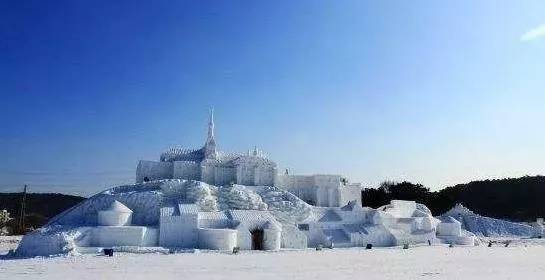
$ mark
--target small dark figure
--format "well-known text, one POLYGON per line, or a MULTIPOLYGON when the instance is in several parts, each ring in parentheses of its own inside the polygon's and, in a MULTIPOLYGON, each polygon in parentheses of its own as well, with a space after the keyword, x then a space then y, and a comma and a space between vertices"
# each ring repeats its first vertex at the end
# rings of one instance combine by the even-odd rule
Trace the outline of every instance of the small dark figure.
POLYGON ((234 254, 238 254, 240 250, 240 247, 233 247, 233 249, 232 253, 234 254))
POLYGON ((541 239, 543 237, 540 235, 539 234, 538 239, 541 239))
POLYGON ((113 249, 103 249, 104 253, 104 255, 111 257, 113 256, 113 249))
POLYGON ((149 182, 150 180, 148 177, 144 177, 143 180, 145 182, 149 182))
POLYGON ((406 243, 403 245, 403 249, 409 249, 409 245, 410 244, 406 243))
POLYGON ((431 246, 432 244, 431 245, 431 240, 428 240, 428 245, 431 246))
POLYGON ((366 249, 372 249, 373 245, 369 243, 366 245, 366 249))
POLYGON ((449 248, 453 248, 454 246, 453 242, 452 244, 451 242, 449 245, 449 248))
POLYGON ((332 249, 334 248, 334 244, 335 243, 331 242, 329 247, 327 248, 332 249))
POLYGON ((321 251, 323 247, 322 246, 321 244, 316 247, 316 251, 321 251))
POLYGON ((489 240, 488 247, 492 247, 492 242, 490 241, 489 240))
POLYGON ((509 246, 511 241, 506 241, 504 246, 507 247, 509 246))

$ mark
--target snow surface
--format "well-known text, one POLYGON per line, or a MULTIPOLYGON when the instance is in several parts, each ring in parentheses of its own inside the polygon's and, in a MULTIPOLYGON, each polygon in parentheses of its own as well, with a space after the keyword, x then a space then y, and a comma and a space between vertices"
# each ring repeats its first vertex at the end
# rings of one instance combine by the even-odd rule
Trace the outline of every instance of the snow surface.
POLYGON ((499 244, 492 247, 480 246, 465 247, 429 246, 411 247, 407 251, 398 247, 367 250, 363 248, 310 250, 267 252, 243 251, 237 255, 213 252, 166 254, 139 254, 117 253, 112 257, 88 255, 24 259, 0 260, 0 278, 5 279, 129 279, 133 280, 144 279, 258 279, 262 280, 273 279, 326 279, 330 280, 359 279, 543 279, 545 275, 545 263, 543 259, 545 252, 545 240, 532 240, 531 243, 520 241, 507 247, 499 244))

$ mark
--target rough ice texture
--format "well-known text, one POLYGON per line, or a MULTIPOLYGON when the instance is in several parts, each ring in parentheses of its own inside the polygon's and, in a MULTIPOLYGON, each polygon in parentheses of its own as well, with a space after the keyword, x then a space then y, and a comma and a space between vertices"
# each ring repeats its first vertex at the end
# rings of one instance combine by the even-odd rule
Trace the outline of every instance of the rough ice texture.
POLYGON ((290 192, 284 191, 276 187, 253 187, 261 197, 264 203, 268 206, 268 210, 271 211, 277 220, 283 223, 290 224, 294 224, 305 220, 310 214, 312 207, 290 192))
POLYGON ((132 220, 132 225, 153 226, 158 225, 159 210, 160 208, 162 197, 158 182, 119 186, 110 189, 97 194, 58 215, 51 220, 46 226, 55 225, 84 226, 93 226, 97 225, 97 211, 108 209, 112 202, 116 200, 122 203, 133 211, 132 220))
POLYGON ((461 222, 462 228, 478 236, 487 237, 531 237, 534 235, 535 229, 528 225, 487 217, 476 214, 467 208, 460 204, 458 204, 441 216, 444 218, 450 216, 461 222))
POLYGON ((84 234, 84 231, 58 225, 56 226, 51 226, 40 229, 37 230, 24 236, 19 245, 16 251, 16 256, 46 256, 70 253, 77 247, 78 239, 83 238, 84 234))

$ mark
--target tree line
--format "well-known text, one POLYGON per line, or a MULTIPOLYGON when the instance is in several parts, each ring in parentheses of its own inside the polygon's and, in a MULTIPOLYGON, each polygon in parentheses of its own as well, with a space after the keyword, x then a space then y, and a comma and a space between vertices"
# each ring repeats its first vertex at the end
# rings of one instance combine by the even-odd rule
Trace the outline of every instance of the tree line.
POLYGON ((518 178, 514 178, 474 181, 445 188, 438 191, 431 191, 425 186, 408 182, 394 182, 390 181, 384 182, 377 188, 367 188, 362 191, 362 202, 364 206, 376 208, 389 203, 393 199, 412 200, 427 205, 434 215, 440 215, 447 211, 458 203, 462 204, 478 214, 491 217, 516 221, 534 221, 539 217, 545 217, 545 176, 525 176, 518 178))

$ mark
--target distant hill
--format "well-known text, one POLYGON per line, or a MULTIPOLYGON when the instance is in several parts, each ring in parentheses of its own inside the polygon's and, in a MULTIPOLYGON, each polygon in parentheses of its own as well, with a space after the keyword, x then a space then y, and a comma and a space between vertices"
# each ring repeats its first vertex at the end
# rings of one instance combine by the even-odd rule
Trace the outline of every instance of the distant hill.
POLYGON ((435 215, 443 214, 459 202, 476 213, 485 216, 516 221, 534 221, 538 217, 545 217, 545 176, 525 176, 518 178, 499 179, 491 180, 475 181, 465 184, 460 184, 433 192, 421 185, 408 182, 397 183, 393 182, 385 182, 377 189, 364 189, 362 193, 363 206, 378 207, 385 204, 392 199, 407 199, 426 204, 435 215))
MULTIPOLYGON (((53 193, 27 193, 26 200, 26 222, 27 226, 36 228, 41 226, 47 222, 51 218, 69 208, 86 199, 83 197, 53 193)), ((0 210, 5 209, 10 213, 12 218, 18 218, 19 216, 22 193, 0 193, 0 210)))

